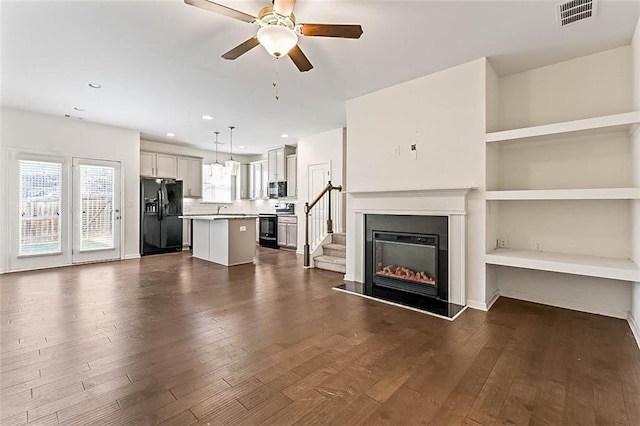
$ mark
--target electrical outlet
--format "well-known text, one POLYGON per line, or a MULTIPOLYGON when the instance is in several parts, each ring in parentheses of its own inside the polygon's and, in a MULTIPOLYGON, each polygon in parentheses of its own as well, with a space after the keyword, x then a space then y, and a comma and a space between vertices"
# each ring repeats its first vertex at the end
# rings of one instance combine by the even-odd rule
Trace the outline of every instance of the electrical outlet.
POLYGON ((394 156, 399 156, 400 154, 400 148, 399 146, 395 146, 393 149, 392 154, 394 156))
POLYGON ((412 144, 410 147, 409 155, 409 159, 412 160, 417 160, 417 146, 416 144, 412 144))
POLYGON ((532 249, 535 251, 543 251, 543 245, 541 241, 533 241, 532 244, 532 249))
POLYGON ((507 248, 508 246, 508 240, 505 238, 500 238, 497 240, 497 244, 498 248, 507 248))

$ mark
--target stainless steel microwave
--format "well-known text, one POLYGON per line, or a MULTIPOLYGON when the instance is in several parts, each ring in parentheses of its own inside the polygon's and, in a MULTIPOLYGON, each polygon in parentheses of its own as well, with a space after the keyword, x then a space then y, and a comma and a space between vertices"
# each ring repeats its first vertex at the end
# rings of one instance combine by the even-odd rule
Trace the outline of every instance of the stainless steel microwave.
POLYGON ((268 185, 268 198, 274 199, 281 198, 285 198, 287 195, 287 184, 286 180, 281 182, 270 182, 268 185))

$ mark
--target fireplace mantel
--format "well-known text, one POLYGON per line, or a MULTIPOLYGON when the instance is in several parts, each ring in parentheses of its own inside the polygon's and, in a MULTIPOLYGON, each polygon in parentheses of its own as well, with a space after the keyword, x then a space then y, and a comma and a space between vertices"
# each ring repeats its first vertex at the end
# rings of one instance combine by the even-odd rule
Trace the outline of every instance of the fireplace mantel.
POLYGON ((345 280, 364 283, 364 216, 368 214, 395 215, 410 215, 445 216, 449 217, 449 236, 450 258, 449 268, 450 278, 450 301, 462 305, 466 305, 466 230, 467 194, 476 187, 465 187, 461 188, 435 188, 400 190, 347 191, 347 268, 345 280))
POLYGON ((477 189, 477 187, 470 186, 472 187, 452 188, 434 188, 412 189, 401 189, 375 190, 353 191, 346 191, 345 193, 355 197, 380 196, 387 196, 391 197, 400 196, 409 196, 413 195, 418 196, 427 196, 431 195, 436 196, 448 194, 452 195, 465 196, 469 191, 477 189))

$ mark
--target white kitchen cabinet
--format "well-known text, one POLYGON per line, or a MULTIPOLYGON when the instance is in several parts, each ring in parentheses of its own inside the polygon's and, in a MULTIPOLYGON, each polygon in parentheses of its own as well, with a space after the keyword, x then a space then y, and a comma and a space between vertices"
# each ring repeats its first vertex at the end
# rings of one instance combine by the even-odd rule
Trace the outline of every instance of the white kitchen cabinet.
POLYGON ((287 198, 293 198, 297 197, 297 154, 287 155, 286 182, 287 180, 287 198))
POLYGON ((249 164, 249 199, 258 199, 265 198, 267 194, 265 186, 263 184, 263 177, 268 171, 262 169, 266 169, 266 162, 261 161, 257 162, 253 162, 249 164))
POLYGON ((268 182, 277 182, 277 154, 276 156, 277 150, 271 150, 267 152, 268 172, 268 182))
POLYGON ((190 197, 197 198, 202 198, 202 182, 203 178, 202 174, 203 170, 203 160, 199 158, 189 158, 189 180, 188 193, 190 197))
POLYGON ((286 244, 288 247, 295 248, 297 247, 297 223, 293 224, 287 224, 287 240, 286 244))
POLYGON ((150 177, 169 178, 174 179, 178 178, 178 157, 174 155, 158 153, 144 152, 140 152, 140 176, 150 177))
POLYGON ((268 176, 268 166, 267 161, 263 161, 261 162, 262 166, 261 189, 261 198, 265 199, 268 198, 268 185, 269 181, 268 176))
POLYGON ((162 178, 177 178, 177 157, 173 155, 162 154, 158 153, 156 156, 156 169, 155 176, 162 178))
POLYGON ((235 198, 233 198, 237 200, 244 199, 250 199, 250 174, 249 170, 250 166, 249 164, 240 164, 238 172, 235 179, 235 198))
POLYGON ((155 176, 156 155, 152 153, 144 152, 140 152, 140 176, 151 177, 155 176))
POLYGON ((287 224, 285 223, 281 223, 279 220, 278 225, 278 229, 277 236, 278 246, 286 246, 288 241, 287 234, 287 224))
POLYGON ((183 197, 188 198, 201 198, 202 194, 202 159, 187 157, 177 157, 177 179, 183 181, 183 197))
POLYGON ((278 244, 280 247, 297 248, 297 217, 292 215, 293 216, 278 216, 278 244))
POLYGON ((287 156, 295 153, 295 147, 289 146, 285 146, 277 148, 268 151, 267 155, 268 169, 268 182, 281 182, 287 180, 287 156))

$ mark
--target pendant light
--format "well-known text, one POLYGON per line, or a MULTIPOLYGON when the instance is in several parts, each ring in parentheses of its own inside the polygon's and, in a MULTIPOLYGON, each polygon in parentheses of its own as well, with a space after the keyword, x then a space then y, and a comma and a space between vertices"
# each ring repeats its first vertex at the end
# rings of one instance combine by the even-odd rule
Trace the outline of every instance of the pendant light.
POLYGON ((213 177, 214 173, 218 177, 222 176, 222 173, 225 166, 218 161, 218 150, 219 142, 218 140, 220 132, 216 131, 217 132, 214 132, 216 136, 215 144, 216 148, 216 158, 215 163, 211 164, 211 174, 213 177))
POLYGON ((225 166, 228 170, 230 175, 232 176, 236 176, 237 175, 240 164, 238 161, 233 160, 233 144, 232 139, 234 126, 229 126, 230 132, 230 159, 226 161, 225 162, 225 166))

